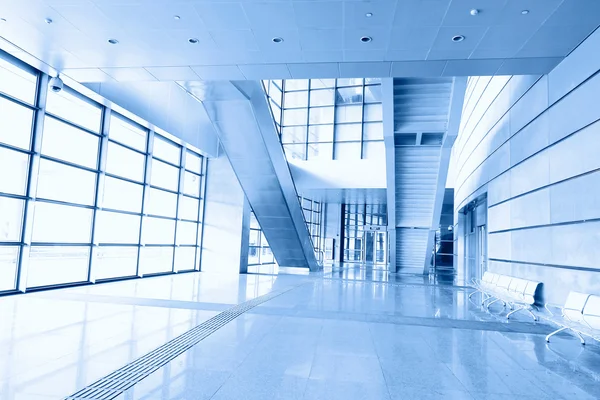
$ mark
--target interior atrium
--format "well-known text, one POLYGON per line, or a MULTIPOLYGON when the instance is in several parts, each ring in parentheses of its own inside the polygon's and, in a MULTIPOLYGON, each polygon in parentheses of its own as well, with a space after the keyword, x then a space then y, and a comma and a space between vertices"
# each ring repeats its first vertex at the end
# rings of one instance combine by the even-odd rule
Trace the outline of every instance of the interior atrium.
POLYGON ((548 399, 600 399, 600 2, 593 0, 152 0, 17 0, 0 3, 0 400, 144 400, 305 399, 309 400, 548 399))

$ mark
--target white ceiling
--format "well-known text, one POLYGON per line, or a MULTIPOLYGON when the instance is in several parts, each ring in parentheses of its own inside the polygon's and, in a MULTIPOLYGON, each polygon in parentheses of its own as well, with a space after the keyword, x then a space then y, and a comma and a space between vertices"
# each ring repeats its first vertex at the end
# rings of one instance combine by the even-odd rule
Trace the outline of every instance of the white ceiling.
POLYGON ((378 76, 430 76, 541 73, 548 72, 600 24, 600 0, 336 0, 332 1, 260 0, 233 1, 151 0, 7 0, 0 9, 0 36, 79 81, 125 81, 343 77, 378 76), (463 35, 467 38, 458 44, 450 40, 453 35, 463 35), (372 36, 372 43, 361 43, 360 36, 372 36), (112 45, 106 41, 110 38, 118 39, 120 44, 112 45), (189 44, 188 38, 198 38, 199 44, 189 44), (473 17, 468 11, 478 8, 479 14, 473 17), (274 36, 285 40, 278 44, 272 42, 274 36), (54 22, 47 24, 44 18, 51 18, 54 22))

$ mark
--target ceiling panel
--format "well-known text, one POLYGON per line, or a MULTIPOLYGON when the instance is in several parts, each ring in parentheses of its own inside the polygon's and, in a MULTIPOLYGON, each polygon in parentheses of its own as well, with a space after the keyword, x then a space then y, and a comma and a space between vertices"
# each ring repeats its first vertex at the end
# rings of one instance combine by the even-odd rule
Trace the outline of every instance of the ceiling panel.
POLYGON ((245 77, 236 65, 231 65, 229 66, 225 65, 223 66, 191 66, 192 70, 203 80, 241 80, 245 79, 245 77))
POLYGON ((189 67, 146 67, 145 69, 154 76, 157 80, 164 81, 182 81, 195 80, 199 79, 198 75, 189 67))
POLYGON ((393 62, 391 69, 391 76, 397 77, 412 76, 410 77, 429 76, 441 76, 442 72, 443 72, 447 62, 445 61, 432 61, 428 62, 418 61, 409 62, 393 62))
POLYGON ((102 69, 105 73, 113 78, 117 81, 121 82, 134 81, 155 81, 157 80, 153 75, 143 68, 125 68, 119 67, 117 68, 104 68, 102 69))
POLYGON ((342 29, 300 29, 299 33, 300 43, 302 50, 314 50, 318 51, 341 50, 343 49, 343 43, 344 33, 342 29))
MULTIPOLYGON (((397 62, 397 69, 402 71, 403 62, 428 60, 432 64, 430 71, 438 72, 438 61, 491 60, 479 63, 451 63, 456 66, 479 69, 485 66, 492 68, 501 60, 519 58, 518 62, 502 64, 504 69, 516 73, 529 70, 539 70, 544 64, 536 60, 565 56, 600 24, 600 1, 596 0, 400 0, 363 1, 349 0, 287 1, 253 0, 204 1, 130 0, 20 0, 4 2, 0 15, 8 20, 0 25, 0 36, 57 69, 77 69, 82 79, 105 78, 96 71, 103 68, 126 68, 140 73, 118 72, 120 79, 144 77, 143 68, 172 67, 177 69, 155 71, 161 80, 195 77, 188 68, 206 66, 210 76, 229 76, 241 73, 234 65, 321 63, 397 62), (450 41, 453 35, 464 35, 467 39, 458 43, 450 41), (361 43, 361 36, 372 37, 371 43, 361 43), (107 44, 110 38, 118 39, 118 45, 107 44), (212 67, 227 66, 222 74, 212 67), (274 37, 282 37, 282 43, 273 43, 274 37), (197 44, 188 43, 189 38, 199 39, 197 44), (472 8, 479 10, 477 15, 469 14, 472 8), (44 22, 47 17, 52 18, 52 24, 44 22)), ((318 74, 320 70, 308 68, 302 71, 318 74)), ((273 72, 281 69, 264 69, 265 76, 273 72)), ((0 47, 7 49, 12 46, 4 43, 0 47)))
POLYGON ((208 29, 249 29, 252 28, 240 3, 232 2, 227 3, 215 2, 213 3, 195 3, 195 7, 201 19, 208 29))
POLYGON ((300 63, 298 64, 288 64, 288 70, 290 71, 292 78, 297 79, 305 79, 310 78, 315 76, 319 76, 325 78, 335 78, 339 77, 339 67, 337 63, 300 63))

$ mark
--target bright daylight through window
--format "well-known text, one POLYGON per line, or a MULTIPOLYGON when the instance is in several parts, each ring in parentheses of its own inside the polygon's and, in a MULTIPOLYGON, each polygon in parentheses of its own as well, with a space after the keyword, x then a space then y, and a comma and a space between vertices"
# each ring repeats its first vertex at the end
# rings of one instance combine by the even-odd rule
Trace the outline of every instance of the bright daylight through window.
POLYGON ((60 92, 48 90, 47 79, 36 71, 16 61, 0 60, 0 207, 0 292, 24 289, 199 269, 202 207, 204 157, 183 145, 146 128, 66 87, 60 92))

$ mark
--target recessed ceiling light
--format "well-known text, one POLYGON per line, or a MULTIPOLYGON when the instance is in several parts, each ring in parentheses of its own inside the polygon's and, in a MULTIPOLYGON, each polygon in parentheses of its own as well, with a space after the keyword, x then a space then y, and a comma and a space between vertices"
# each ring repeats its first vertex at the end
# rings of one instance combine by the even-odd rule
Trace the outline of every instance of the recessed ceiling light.
POLYGON ((7 22, 6 18, 0 18, 0 22, 7 22))
POLYGON ((470 11, 470 15, 475 16, 479 14, 479 10, 477 9, 471 9, 470 11))
POLYGON ((115 45, 119 43, 120 42, 116 39, 108 39, 108 43, 115 45))
POLYGON ((54 23, 52 22, 54 21, 50 18, 45 18, 45 23, 50 24, 54 23))
POLYGON ((372 38, 368 36, 364 36, 360 38, 360 41, 364 43, 368 43, 372 41, 372 38))
POLYGON ((284 41, 283 38, 279 37, 274 37, 273 39, 272 37, 272 42, 276 43, 280 43, 284 41))
POLYGON ((182 18, 178 15, 175 15, 172 17, 176 20, 180 20, 182 18))
POLYGON ((195 38, 190 38, 189 37, 188 42, 192 44, 196 44, 199 43, 199 39, 195 38))
POLYGON ((369 12, 365 14, 365 17, 369 18, 373 16, 373 13, 369 12))
POLYGON ((527 15, 529 12, 529 10, 522 10, 521 13, 523 15, 527 15))
POLYGON ((451 40, 454 42, 463 42, 461 41, 465 40, 465 36, 461 35, 456 35, 454 36, 453 36, 451 40))

